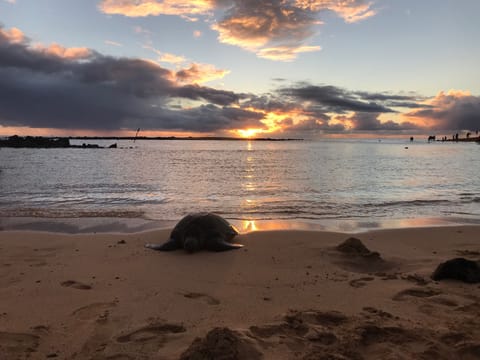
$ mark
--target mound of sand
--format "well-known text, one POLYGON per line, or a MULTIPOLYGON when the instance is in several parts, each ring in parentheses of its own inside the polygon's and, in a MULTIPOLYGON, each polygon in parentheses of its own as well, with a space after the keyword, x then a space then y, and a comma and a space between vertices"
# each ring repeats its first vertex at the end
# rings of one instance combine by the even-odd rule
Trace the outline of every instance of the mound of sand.
POLYGON ((351 237, 346 240, 336 247, 337 250, 342 253, 351 256, 355 256, 367 258, 371 260, 380 260, 381 258, 379 253, 370 251, 358 238, 351 237))
POLYGON ((215 328, 208 332, 205 338, 197 338, 181 356, 180 360, 211 360, 215 359, 228 360, 254 360, 262 358, 262 354, 248 340, 244 339, 239 332, 233 331, 228 328, 215 328))

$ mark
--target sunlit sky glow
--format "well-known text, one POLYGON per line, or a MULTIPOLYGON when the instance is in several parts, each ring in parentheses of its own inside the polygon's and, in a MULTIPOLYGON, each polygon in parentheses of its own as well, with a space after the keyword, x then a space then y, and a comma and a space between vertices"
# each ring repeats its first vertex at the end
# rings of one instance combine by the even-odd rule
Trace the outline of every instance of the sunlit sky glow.
POLYGON ((400 136, 435 133, 449 136, 453 133, 480 130, 480 49, 479 0, 415 0, 205 0, 185 1, 163 0, 0 0, 0 135, 109 135, 130 136, 138 127, 147 136, 182 136, 207 135, 251 137, 400 136))

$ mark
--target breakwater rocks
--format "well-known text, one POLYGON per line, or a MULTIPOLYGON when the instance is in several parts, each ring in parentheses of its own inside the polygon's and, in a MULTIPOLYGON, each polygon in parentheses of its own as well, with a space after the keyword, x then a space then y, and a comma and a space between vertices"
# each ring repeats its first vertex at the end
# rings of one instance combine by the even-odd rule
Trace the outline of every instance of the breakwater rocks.
MULTIPOLYGON (((22 137, 15 135, 4 139, 0 139, 0 147, 21 148, 105 148, 105 147, 94 144, 71 145, 68 138, 33 137, 31 136, 22 137)), ((108 148, 117 148, 117 143, 108 146, 108 148)))

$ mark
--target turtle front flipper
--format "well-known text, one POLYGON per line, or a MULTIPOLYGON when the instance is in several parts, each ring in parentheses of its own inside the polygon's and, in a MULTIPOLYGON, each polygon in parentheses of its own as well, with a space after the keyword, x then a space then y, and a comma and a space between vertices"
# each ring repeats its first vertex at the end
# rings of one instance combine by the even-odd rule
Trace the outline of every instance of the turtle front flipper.
POLYGON ((245 245, 234 243, 230 243, 226 241, 221 238, 214 238, 209 241, 208 246, 208 250, 213 251, 219 252, 237 249, 241 248, 245 245))
POLYGON ((155 244, 149 243, 145 244, 145 247, 151 249, 161 251, 173 251, 181 248, 180 244, 178 244, 178 242, 173 239, 169 239, 166 243, 162 244, 155 244))

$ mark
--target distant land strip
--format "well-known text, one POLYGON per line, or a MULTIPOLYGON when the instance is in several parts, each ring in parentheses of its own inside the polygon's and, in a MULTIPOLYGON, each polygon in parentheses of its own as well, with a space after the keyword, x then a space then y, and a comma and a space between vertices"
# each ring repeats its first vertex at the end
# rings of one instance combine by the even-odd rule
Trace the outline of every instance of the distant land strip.
POLYGON ((209 140, 232 141, 303 141, 303 138, 263 138, 252 138, 230 137, 201 136, 199 137, 177 137, 173 136, 167 137, 150 137, 140 136, 136 137, 132 136, 124 137, 95 137, 88 136, 84 137, 67 137, 68 139, 75 140, 209 140))
MULTIPOLYGON (((252 138, 216 137, 38 137, 28 136, 22 137, 14 135, 4 139, 0 138, 0 147, 27 148, 106 148, 97 144, 85 143, 81 145, 72 145, 69 140, 82 140, 86 141, 109 140, 163 140, 206 140, 229 141, 283 141, 300 141, 304 139, 282 138, 252 138)), ((109 148, 117 148, 117 142, 107 147, 109 148)))

